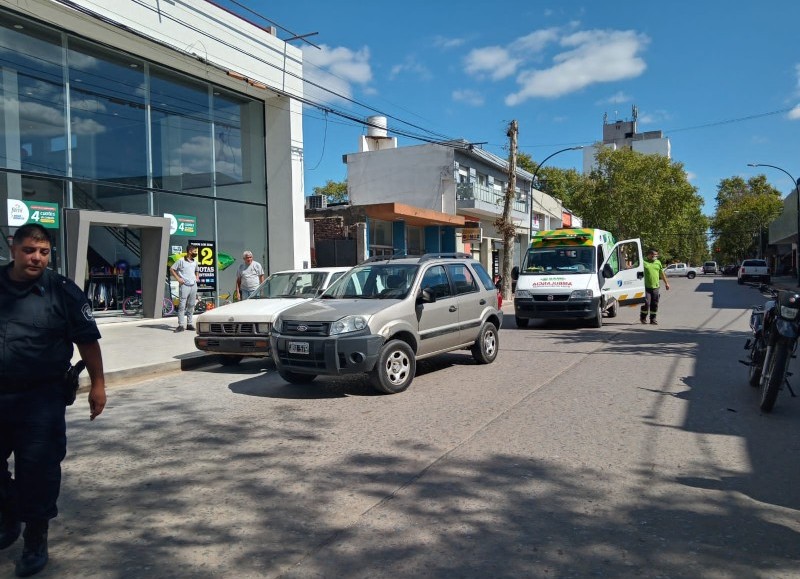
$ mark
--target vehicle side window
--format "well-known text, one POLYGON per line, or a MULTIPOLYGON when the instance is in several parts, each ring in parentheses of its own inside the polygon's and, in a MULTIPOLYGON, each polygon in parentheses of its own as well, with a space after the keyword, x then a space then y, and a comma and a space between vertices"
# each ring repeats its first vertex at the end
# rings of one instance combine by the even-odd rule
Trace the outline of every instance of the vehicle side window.
POLYGON ((460 295, 478 291, 477 283, 472 273, 465 264, 459 264, 451 264, 447 265, 447 269, 453 284, 456 295, 460 295))
POLYGON ((331 276, 329 281, 328 286, 329 287, 345 273, 346 272, 334 272, 331 276))
POLYGON ((472 268, 475 272, 486 290, 495 290, 495 285, 489 275, 480 263, 476 262, 471 264, 472 268))
POLYGON ((421 284, 421 289, 428 289, 434 296, 438 300, 452 296, 450 285, 444 267, 440 265, 429 267, 424 275, 421 284))

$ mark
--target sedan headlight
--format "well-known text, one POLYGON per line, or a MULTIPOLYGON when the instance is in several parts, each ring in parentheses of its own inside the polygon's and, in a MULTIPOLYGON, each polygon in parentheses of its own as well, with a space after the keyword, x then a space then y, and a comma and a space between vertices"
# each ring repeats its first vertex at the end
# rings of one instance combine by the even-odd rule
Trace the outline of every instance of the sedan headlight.
POLYGON ((273 321, 272 326, 273 330, 279 333, 282 331, 282 320, 280 316, 277 316, 273 321))
POLYGON ((267 335, 270 333, 272 324, 268 323, 258 323, 255 325, 256 333, 259 334, 263 334, 267 335))
POLYGON ((593 296, 593 290, 589 289, 584 290, 575 290, 570 294, 570 299, 591 299, 593 296))
POLYGON ((363 329, 367 327, 367 319, 362 316, 347 316, 331 324, 330 335, 336 335, 363 330, 363 329))
POLYGON ((800 310, 782 305, 780 308, 780 315, 783 319, 792 320, 796 318, 800 310))
POLYGON ((201 334, 205 334, 210 333, 210 323, 205 322, 201 322, 197 324, 197 332, 201 334))
POLYGON ((531 290, 519 289, 516 292, 516 298, 531 298, 531 290))

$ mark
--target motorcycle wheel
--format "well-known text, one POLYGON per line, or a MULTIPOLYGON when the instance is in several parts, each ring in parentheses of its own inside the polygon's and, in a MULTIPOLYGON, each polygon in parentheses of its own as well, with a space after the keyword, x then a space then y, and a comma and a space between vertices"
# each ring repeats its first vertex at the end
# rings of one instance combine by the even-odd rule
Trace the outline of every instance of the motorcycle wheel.
POLYGON ((766 371, 765 382, 762 387, 760 409, 764 412, 770 412, 773 407, 780 389, 785 380, 785 376, 790 354, 790 349, 787 343, 781 342, 775 345, 770 361, 769 367, 766 371))
POLYGON ((763 343, 761 338, 755 338, 750 349, 750 364, 748 372, 748 381, 751 387, 758 387, 762 376, 764 356, 766 347, 763 343))

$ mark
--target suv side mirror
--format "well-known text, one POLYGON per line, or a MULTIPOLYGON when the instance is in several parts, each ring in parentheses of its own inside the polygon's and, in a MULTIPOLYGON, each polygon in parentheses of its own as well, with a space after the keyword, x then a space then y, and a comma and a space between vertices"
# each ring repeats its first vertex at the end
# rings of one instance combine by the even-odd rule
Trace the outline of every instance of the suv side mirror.
POLYGON ((420 291, 417 297, 417 303, 433 303, 437 300, 430 288, 424 288, 420 290, 420 291))
POLYGON ((602 271, 602 275, 606 278, 610 278, 614 277, 614 273, 612 268, 610 264, 608 263, 607 263, 603 266, 602 271))
POLYGON ((518 266, 514 266, 512 269, 511 274, 512 280, 518 280, 520 274, 520 270, 518 266))

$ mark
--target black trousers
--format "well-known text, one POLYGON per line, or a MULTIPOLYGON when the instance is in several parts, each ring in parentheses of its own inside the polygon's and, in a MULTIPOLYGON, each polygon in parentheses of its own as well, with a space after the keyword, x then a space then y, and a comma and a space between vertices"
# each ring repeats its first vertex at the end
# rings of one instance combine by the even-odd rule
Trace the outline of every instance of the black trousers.
POLYGON ((660 298, 660 292, 659 288, 645 288, 645 303, 641 306, 640 317, 641 320, 646 320, 648 316, 648 312, 651 320, 655 320, 657 316, 659 300, 660 298))
POLYGON ((48 520, 57 517, 57 503, 61 481, 61 463, 66 454, 66 442, 65 403, 62 384, 58 383, 34 388, 27 391, 8 393, 0 392, 0 508, 26 522, 37 520, 48 520), (14 454, 14 478, 9 471, 9 457, 14 454))

